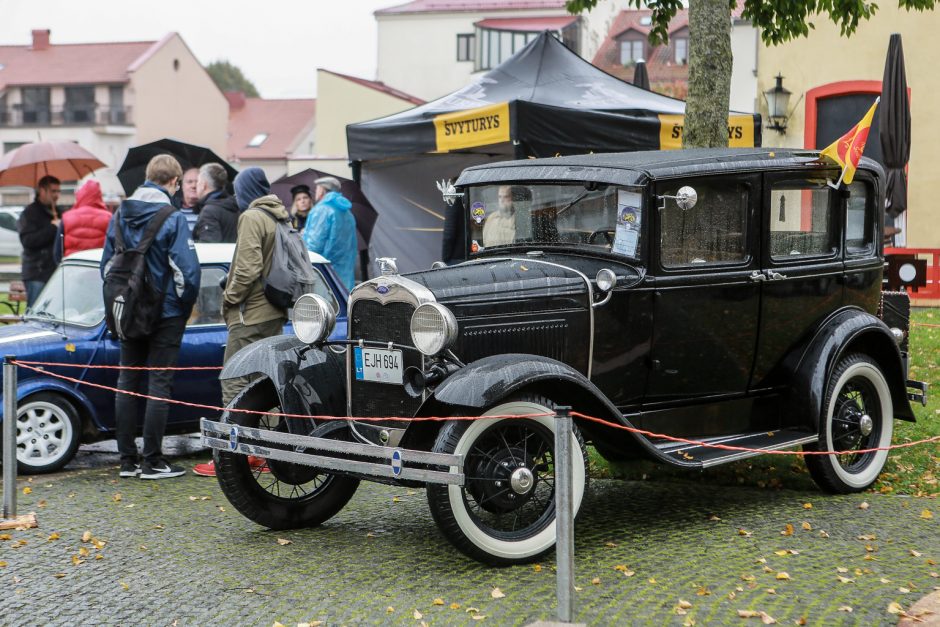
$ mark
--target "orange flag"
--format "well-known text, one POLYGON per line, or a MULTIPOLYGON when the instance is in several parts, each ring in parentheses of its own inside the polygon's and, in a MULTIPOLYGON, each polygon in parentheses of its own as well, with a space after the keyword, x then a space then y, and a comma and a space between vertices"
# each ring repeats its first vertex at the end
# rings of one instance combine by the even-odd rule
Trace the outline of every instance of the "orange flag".
POLYGON ((836 188, 843 181, 847 184, 851 183, 865 147, 874 113, 880 101, 880 96, 875 101, 861 121, 840 138, 821 151, 820 155, 829 157, 842 168, 842 174, 835 186, 836 188))

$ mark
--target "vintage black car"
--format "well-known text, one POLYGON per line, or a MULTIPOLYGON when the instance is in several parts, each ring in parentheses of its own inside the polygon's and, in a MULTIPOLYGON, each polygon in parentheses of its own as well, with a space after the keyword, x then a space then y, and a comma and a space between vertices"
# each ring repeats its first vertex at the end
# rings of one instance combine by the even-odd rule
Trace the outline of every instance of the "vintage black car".
POLYGON ((204 438, 215 450, 218 479, 229 501, 247 517, 271 529, 317 525, 340 511, 363 479, 426 488, 431 513, 446 537, 464 553, 491 564, 531 561, 552 548, 555 540, 553 412, 563 405, 607 423, 577 419, 573 445, 574 501, 578 508, 587 484, 585 443, 609 459, 647 458, 692 470, 729 462, 767 450, 797 447, 843 454, 806 457, 810 473, 823 490, 840 493, 864 490, 877 479, 888 453, 870 450, 891 444, 894 419, 914 420, 909 400, 926 400, 926 386, 907 379, 908 297, 882 293, 884 174, 875 162, 863 160, 851 184, 835 187, 840 171, 810 151, 747 149, 606 154, 498 163, 466 169, 446 196, 464 207, 467 262, 398 276, 388 263, 384 275, 360 284, 350 293, 347 342, 329 342, 334 310, 317 296, 303 296, 294 309, 294 333, 256 344, 237 354, 222 376, 261 375, 235 399, 221 422, 203 421, 204 438), (752 449, 727 450, 627 432, 612 425, 636 427, 657 434, 752 449), (267 459, 269 473, 247 463, 248 454, 267 459), (309 417, 348 416, 348 421, 309 417))

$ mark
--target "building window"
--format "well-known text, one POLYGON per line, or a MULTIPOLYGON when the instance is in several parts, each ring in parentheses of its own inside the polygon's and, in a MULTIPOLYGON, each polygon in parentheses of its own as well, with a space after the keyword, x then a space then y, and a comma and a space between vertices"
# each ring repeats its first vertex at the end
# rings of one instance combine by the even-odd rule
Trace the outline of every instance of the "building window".
POLYGON ((628 65, 640 60, 645 59, 643 40, 626 40, 621 42, 620 59, 622 65, 628 65))
POLYGON ((252 138, 247 145, 249 147, 259 147, 265 142, 268 137, 268 133, 259 133, 252 137, 252 138))
POLYGON ((457 34, 457 61, 473 61, 473 57, 475 34, 457 34))
POLYGON ((47 125, 51 123, 50 93, 50 88, 46 87, 24 87, 22 90, 22 116, 24 124, 45 124, 47 125))
POLYGON ((66 124, 86 124, 94 122, 95 102, 95 90, 94 86, 88 85, 82 86, 69 86, 65 87, 65 97, 64 120, 66 124))
POLYGON ((678 64, 686 64, 688 61, 688 39, 684 38, 679 38, 675 40, 675 62, 678 64))
POLYGON ((127 124, 127 113, 124 104, 124 89, 123 85, 113 85, 109 87, 109 97, 108 124, 127 124))
MULTIPOLYGON (((477 28, 471 49, 475 48, 474 71, 487 70, 492 69, 508 59, 540 34, 536 32, 505 31, 477 28)), ((560 33, 556 31, 551 34, 560 39, 560 33)))

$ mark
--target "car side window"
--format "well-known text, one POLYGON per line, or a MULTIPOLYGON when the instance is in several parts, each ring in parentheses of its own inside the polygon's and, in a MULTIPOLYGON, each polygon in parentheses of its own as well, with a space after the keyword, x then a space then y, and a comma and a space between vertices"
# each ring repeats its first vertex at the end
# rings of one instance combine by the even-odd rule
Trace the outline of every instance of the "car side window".
POLYGON ((873 254, 875 249, 874 242, 875 219, 874 214, 874 201, 870 185, 864 181, 853 181, 847 188, 848 196, 846 200, 846 231, 845 238, 846 254, 850 256, 863 256, 873 254))
POLYGON ((8 213, 0 213, 0 227, 8 230, 17 231, 16 218, 12 215, 8 213))
POLYGON ((746 236, 750 186, 741 182, 723 178, 714 180, 682 181, 658 190, 659 195, 675 196, 683 185, 691 185, 696 189, 698 201, 690 210, 682 210, 673 199, 665 199, 665 206, 660 209, 660 240, 662 265, 666 268, 689 266, 721 264, 737 264, 747 261, 748 255, 746 236))
POLYGON ((313 293, 322 297, 333 306, 334 311, 338 314, 340 313, 340 308, 335 294, 330 287, 329 283, 326 278, 322 275, 321 269, 314 265, 313 268, 316 278, 313 287, 313 293))
POLYGON ((838 250, 835 235, 835 222, 832 218, 832 202, 834 191, 823 180, 780 181, 773 184, 770 196, 770 246, 771 258, 775 260, 792 258, 834 255, 838 250))
POLYGON ((200 289, 191 315, 187 322, 187 326, 193 326, 225 324, 221 312, 223 286, 219 284, 225 275, 224 269, 217 267, 205 267, 201 269, 200 289))

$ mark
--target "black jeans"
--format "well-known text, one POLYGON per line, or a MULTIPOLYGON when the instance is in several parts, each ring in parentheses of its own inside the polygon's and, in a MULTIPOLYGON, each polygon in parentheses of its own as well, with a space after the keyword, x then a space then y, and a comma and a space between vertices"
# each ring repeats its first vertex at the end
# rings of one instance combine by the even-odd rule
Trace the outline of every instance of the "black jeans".
MULTIPOLYGON (((120 361, 122 366, 172 367, 176 365, 186 321, 184 316, 161 319, 149 338, 122 341, 120 361)), ((116 397, 116 431, 118 448, 122 461, 137 462, 138 452, 135 440, 138 430, 138 397, 119 393, 116 397)), ((168 407, 167 402, 146 399, 143 427, 143 458, 149 462, 155 462, 162 457, 162 441, 167 421, 168 407)), ((175 371, 166 370, 143 371, 138 370, 120 370, 117 389, 140 392, 140 378, 146 374, 149 381, 147 394, 158 398, 170 398, 175 371)))

